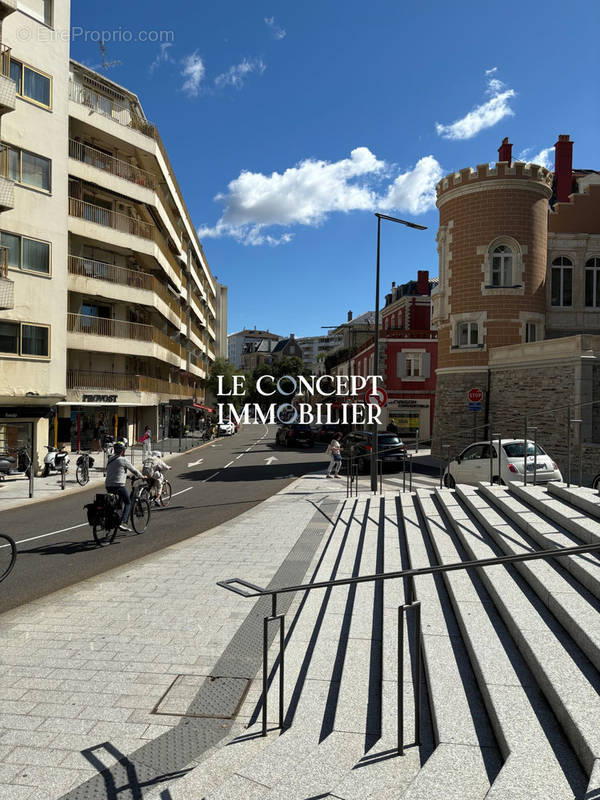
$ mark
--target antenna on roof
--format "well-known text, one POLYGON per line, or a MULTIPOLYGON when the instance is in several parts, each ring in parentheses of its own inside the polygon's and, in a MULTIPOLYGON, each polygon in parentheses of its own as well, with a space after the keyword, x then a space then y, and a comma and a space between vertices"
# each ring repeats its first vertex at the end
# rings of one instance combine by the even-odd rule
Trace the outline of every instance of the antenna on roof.
POLYGON ((104 42, 100 42, 99 45, 102 56, 102 61, 101 68, 104 73, 109 69, 122 64, 122 61, 118 60, 108 61, 106 59, 106 47, 104 42))

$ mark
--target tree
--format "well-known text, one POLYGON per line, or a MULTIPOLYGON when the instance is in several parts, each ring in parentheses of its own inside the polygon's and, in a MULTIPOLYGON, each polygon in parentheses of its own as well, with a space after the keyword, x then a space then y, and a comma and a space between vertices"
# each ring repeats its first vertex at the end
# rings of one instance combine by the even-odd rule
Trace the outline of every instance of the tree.
POLYGON ((234 365, 226 359, 218 358, 211 365, 209 373, 209 377, 206 383, 206 389, 214 397, 218 403, 233 403, 238 410, 246 400, 245 395, 232 395, 233 387, 233 376, 237 374, 234 365), (219 394, 219 377, 221 377, 221 383, 224 394, 219 394))

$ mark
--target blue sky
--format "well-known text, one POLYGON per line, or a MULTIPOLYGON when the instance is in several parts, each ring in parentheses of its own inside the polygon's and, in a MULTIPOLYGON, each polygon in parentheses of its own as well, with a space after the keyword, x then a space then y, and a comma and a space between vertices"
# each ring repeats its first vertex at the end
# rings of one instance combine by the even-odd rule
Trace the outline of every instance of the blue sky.
POLYGON ((117 31, 106 45, 106 60, 122 62, 106 71, 107 76, 138 93, 148 117, 159 127, 212 270, 229 288, 229 332, 256 325, 283 335, 318 335, 322 328, 343 322, 349 309, 356 315, 374 307, 376 210, 429 226, 424 233, 386 222, 382 237, 382 294, 425 268, 437 275, 436 233, 438 216, 432 198, 436 179, 450 171, 496 159, 502 137, 510 136, 514 156, 553 164, 552 147, 560 132, 572 135, 575 167, 600 169, 597 132, 600 128, 598 35, 600 11, 593 0, 506 1, 494 5, 476 0, 403 2, 397 0, 273 2, 234 0, 226 3, 180 0, 167 4, 153 0, 106 0, 101 4, 72 0, 73 57, 94 67, 102 60, 92 30, 117 31), (165 42, 126 42, 130 32, 135 40, 141 30, 165 42))

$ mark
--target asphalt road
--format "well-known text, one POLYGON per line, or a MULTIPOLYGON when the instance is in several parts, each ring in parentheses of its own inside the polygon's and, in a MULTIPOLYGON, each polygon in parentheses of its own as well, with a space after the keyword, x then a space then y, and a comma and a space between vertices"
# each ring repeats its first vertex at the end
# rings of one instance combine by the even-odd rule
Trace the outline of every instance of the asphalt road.
POLYGON ((325 445, 316 445, 310 449, 285 449, 274 444, 275 426, 247 425, 233 437, 225 437, 173 459, 168 477, 172 485, 173 498, 168 509, 153 510, 150 525, 142 535, 120 535, 111 546, 101 547, 95 545, 83 506, 92 501, 98 488, 39 503, 0 512, 0 530, 15 538, 18 548, 18 558, 13 572, 0 586, 0 613, 141 557, 209 529, 239 515, 279 491, 301 474, 326 468, 325 445))

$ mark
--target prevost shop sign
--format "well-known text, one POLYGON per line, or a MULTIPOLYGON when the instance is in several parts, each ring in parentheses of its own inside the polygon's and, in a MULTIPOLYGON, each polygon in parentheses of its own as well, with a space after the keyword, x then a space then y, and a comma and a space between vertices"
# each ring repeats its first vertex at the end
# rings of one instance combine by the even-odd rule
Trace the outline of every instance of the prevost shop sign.
POLYGON ((81 402, 86 403, 96 403, 113 404, 118 402, 118 395, 96 394, 83 394, 82 397, 81 402))

